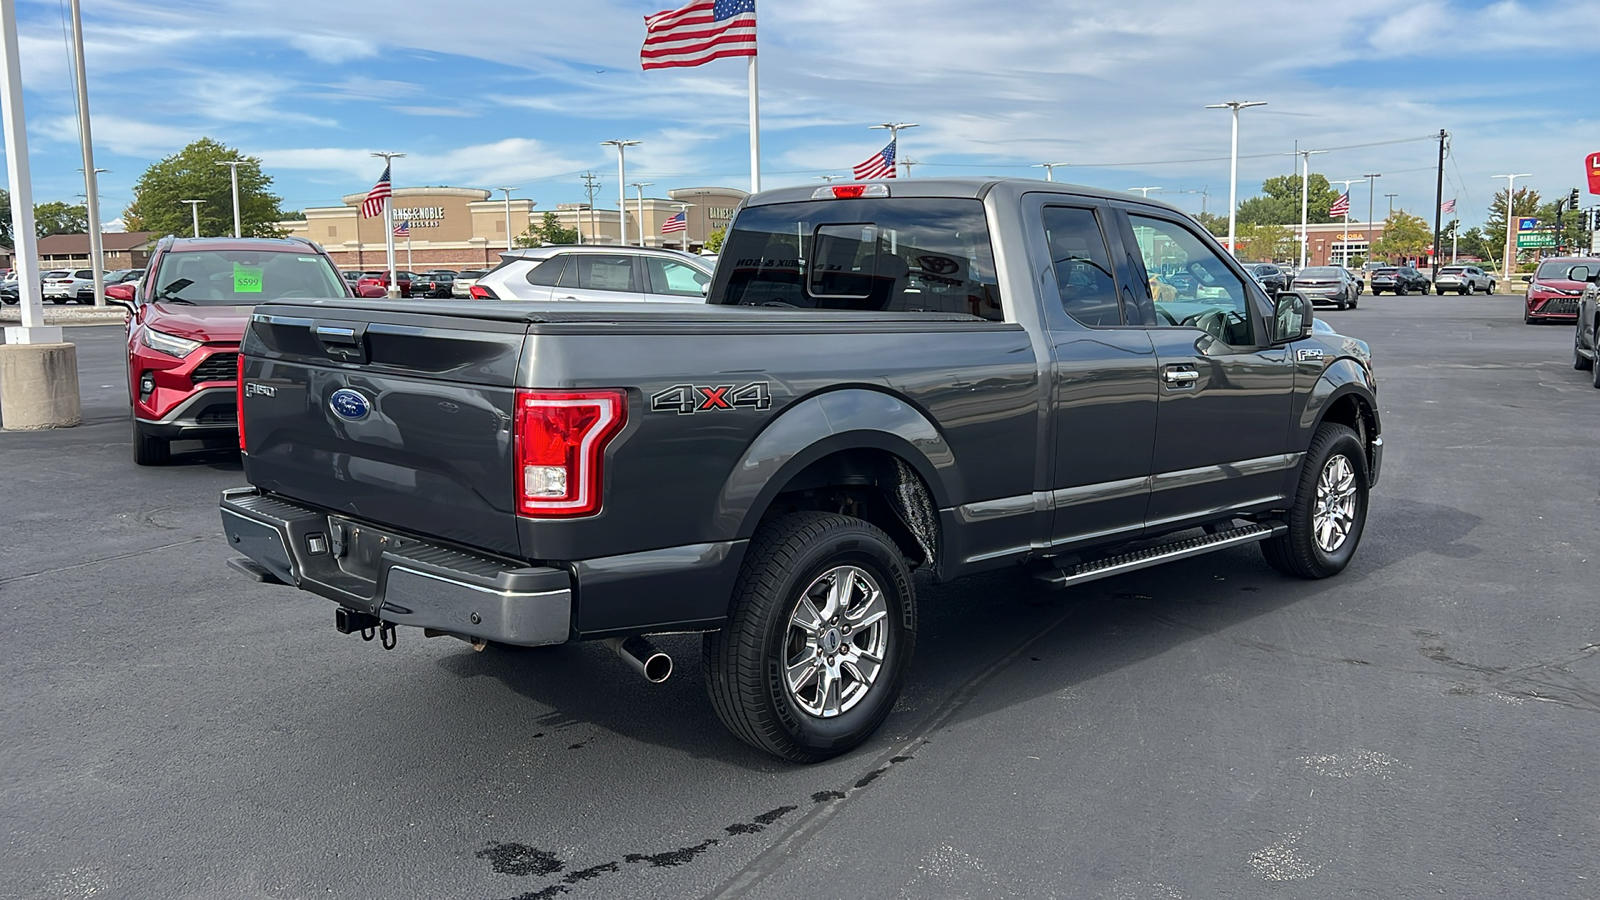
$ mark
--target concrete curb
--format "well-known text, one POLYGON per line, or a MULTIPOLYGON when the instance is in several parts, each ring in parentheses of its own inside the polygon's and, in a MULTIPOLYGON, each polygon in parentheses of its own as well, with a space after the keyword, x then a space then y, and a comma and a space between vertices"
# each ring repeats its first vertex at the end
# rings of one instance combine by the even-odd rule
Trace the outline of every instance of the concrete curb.
MULTIPOLYGON (((102 308, 78 306, 62 306, 46 305, 43 310, 45 324, 51 325, 118 324, 123 322, 127 314, 122 307, 110 306, 102 308)), ((21 324, 21 306, 8 306, 0 307, 0 323, 9 324, 21 324)))

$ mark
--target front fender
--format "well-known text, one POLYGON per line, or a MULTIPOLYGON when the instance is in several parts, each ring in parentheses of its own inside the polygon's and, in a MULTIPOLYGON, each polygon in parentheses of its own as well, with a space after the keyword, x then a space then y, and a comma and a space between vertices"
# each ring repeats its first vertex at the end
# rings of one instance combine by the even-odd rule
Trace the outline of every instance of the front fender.
POLYGON ((792 404, 761 432, 740 458, 722 488, 717 501, 717 532, 731 539, 749 539, 767 507, 790 480, 815 461, 840 450, 871 448, 891 452, 913 467, 930 490, 937 509, 952 505, 952 498, 964 496, 954 455, 940 431, 918 408, 887 392, 864 388, 846 388, 815 395, 792 404))
POLYGON ((1382 434, 1376 400, 1376 386, 1367 369, 1354 359, 1343 356, 1326 367, 1311 391, 1298 422, 1297 449, 1308 448, 1312 436, 1328 410, 1339 399, 1350 394, 1357 395, 1371 414, 1376 434, 1382 434))

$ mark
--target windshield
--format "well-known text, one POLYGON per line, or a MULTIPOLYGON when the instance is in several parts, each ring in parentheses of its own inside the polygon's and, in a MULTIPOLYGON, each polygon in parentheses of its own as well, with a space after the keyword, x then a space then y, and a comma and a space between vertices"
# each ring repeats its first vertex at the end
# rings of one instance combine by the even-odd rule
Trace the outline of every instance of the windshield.
POLYGON ((1465 269, 1461 267, 1446 267, 1440 270, 1440 275, 1459 275, 1464 273, 1465 269))
POLYGON ((1313 278, 1339 278, 1343 271, 1334 267, 1308 267, 1299 273, 1300 277, 1313 278))
POLYGON ((249 250, 171 251, 163 255, 150 300, 212 306, 251 305, 281 298, 333 298, 349 296, 344 281, 325 259, 313 253, 249 250))
POLYGON ((1540 265, 1534 277, 1540 280, 1583 280, 1572 278, 1571 271, 1575 266, 1589 269, 1589 265, 1585 263, 1547 261, 1540 265))

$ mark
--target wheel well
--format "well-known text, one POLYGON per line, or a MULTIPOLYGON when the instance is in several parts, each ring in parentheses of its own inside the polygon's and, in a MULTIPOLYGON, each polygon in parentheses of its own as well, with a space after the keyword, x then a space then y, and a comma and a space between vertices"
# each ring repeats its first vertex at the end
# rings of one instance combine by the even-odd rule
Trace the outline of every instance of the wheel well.
POLYGON ((830 512, 862 518, 883 530, 893 538, 911 566, 930 565, 936 561, 938 549, 938 515, 931 493, 915 469, 899 456, 881 449, 862 448, 839 451, 818 459, 788 481, 762 514, 762 521, 790 512, 810 510, 830 512))
POLYGON ((1377 433, 1376 417, 1370 407, 1360 398, 1354 394, 1346 394, 1333 402, 1323 415, 1322 421, 1341 424, 1355 431, 1366 450, 1369 468, 1373 462, 1372 442, 1377 433))

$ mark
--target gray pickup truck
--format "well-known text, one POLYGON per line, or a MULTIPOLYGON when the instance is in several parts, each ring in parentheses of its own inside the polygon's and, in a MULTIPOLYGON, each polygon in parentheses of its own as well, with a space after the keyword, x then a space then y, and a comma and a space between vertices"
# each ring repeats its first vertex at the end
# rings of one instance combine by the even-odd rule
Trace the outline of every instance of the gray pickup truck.
POLYGON ((918 620, 913 569, 936 581, 1019 565, 1062 587, 1244 543, 1259 542, 1269 563, 1288 575, 1321 579, 1344 569, 1358 545, 1384 448, 1366 344, 1314 326, 1307 298, 1291 292, 1271 301, 1204 230, 1168 205, 1045 181, 923 180, 773 190, 749 197, 734 219, 705 305, 286 300, 257 307, 241 349, 240 427, 247 487, 224 492, 221 518, 247 575, 316 593, 336 603, 336 628, 391 645, 401 624, 473 642, 529 646, 602 639, 652 680, 672 668, 648 634, 704 632, 703 673, 714 709, 738 738, 792 761, 816 761, 862 743, 890 713, 913 655, 918 620))

